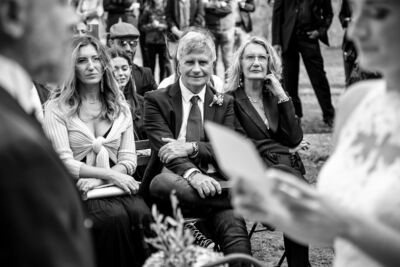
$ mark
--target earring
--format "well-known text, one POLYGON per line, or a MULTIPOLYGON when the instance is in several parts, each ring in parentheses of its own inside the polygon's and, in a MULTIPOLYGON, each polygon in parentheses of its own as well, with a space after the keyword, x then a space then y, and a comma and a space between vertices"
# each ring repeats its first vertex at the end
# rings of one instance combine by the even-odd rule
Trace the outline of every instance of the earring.
POLYGON ((244 73, 240 74, 239 81, 239 87, 243 88, 243 74, 244 73))
POLYGON ((102 78, 100 82, 100 92, 103 93, 104 93, 104 78, 102 78))

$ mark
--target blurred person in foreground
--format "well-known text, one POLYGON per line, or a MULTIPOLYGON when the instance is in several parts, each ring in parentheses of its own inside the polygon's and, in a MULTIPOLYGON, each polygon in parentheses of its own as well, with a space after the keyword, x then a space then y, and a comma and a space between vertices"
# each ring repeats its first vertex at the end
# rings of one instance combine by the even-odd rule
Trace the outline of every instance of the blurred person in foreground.
POLYGON ((85 221, 79 196, 69 173, 46 138, 41 126, 33 115, 34 111, 31 99, 32 79, 58 83, 62 80, 68 58, 71 52, 69 40, 72 36, 72 28, 77 19, 67 1, 39 0, 32 1, 24 0, 0 1, 0 162, 0 208, 2 212, 0 223, 0 261, 2 265, 14 266, 61 267, 74 266, 89 267, 94 266, 94 258, 89 233, 86 227, 90 225, 89 220, 85 221))
MULTIPOLYGON (((270 43, 259 37, 252 37, 241 45, 234 55, 231 67, 228 71, 228 81, 225 91, 230 93, 234 98, 234 106, 237 123, 236 129, 253 141, 267 166, 285 170, 304 180, 305 169, 297 150, 307 148, 307 144, 303 139, 303 133, 298 119, 295 115, 293 104, 279 81, 281 76, 281 61, 270 43)), ((309 267, 308 252, 308 247, 296 243, 284 236, 285 252, 287 257, 288 267, 309 267)))
POLYGON ((234 51, 234 52, 238 49, 245 40, 249 38, 251 33, 253 29, 251 15, 249 14, 255 12, 255 5, 254 0, 241 0, 237 2, 237 7, 234 8, 235 17, 234 51))
POLYGON ((353 18, 348 34, 357 47, 361 66, 383 74, 384 79, 364 81, 354 85, 341 100, 333 137, 334 151, 320 173, 316 190, 294 179, 288 174, 274 170, 267 171, 257 185, 239 179, 234 188, 234 205, 239 213, 255 220, 267 222, 277 226, 290 237, 303 243, 315 243, 334 246, 335 253, 334 266, 359 267, 400 266, 400 215, 399 211, 400 201, 400 120, 398 115, 400 106, 400 54, 398 48, 400 44, 400 32, 395 30, 400 23, 400 2, 396 0, 353 0, 353 18))
POLYGON ((167 25, 165 11, 166 6, 164 0, 150 0, 147 6, 146 6, 140 19, 140 27, 141 31, 146 33, 145 38, 145 45, 148 51, 149 60, 148 64, 152 71, 154 76, 156 75, 155 68, 157 61, 157 56, 158 54, 159 77, 159 81, 160 81, 170 75, 172 71, 167 50, 167 46, 165 40, 165 36, 167 32, 167 25))
POLYGON ((136 168, 136 159, 132 117, 128 106, 118 85, 113 76, 111 63, 104 48, 96 38, 89 36, 75 38, 69 75, 64 85, 60 91, 54 91, 45 108, 44 129, 51 140, 56 150, 72 175, 79 190, 84 193, 103 184, 111 183, 123 190, 126 194, 103 198, 87 199, 85 203, 89 217, 93 222, 92 230, 98 267, 123 267, 142 266, 149 252, 143 238, 151 220, 150 211, 142 198, 136 194, 140 184, 132 177, 136 168))

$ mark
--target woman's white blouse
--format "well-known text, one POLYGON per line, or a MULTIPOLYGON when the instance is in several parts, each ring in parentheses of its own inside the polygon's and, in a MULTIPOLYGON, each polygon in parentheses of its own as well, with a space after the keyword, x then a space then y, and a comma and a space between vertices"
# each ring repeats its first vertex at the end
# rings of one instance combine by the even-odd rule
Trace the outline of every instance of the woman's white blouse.
POLYGON ((95 137, 94 134, 79 117, 75 115, 68 119, 61 109, 55 103, 51 103, 46 106, 44 120, 44 131, 52 142, 54 147, 69 170, 75 178, 79 178, 79 172, 81 167, 84 163, 80 161, 86 157, 86 164, 90 166, 109 168, 109 159, 116 164, 121 164, 127 168, 128 174, 132 175, 136 168, 137 162, 133 131, 133 124, 130 112, 124 113, 122 111, 118 118, 114 121, 106 138, 102 137, 95 137))

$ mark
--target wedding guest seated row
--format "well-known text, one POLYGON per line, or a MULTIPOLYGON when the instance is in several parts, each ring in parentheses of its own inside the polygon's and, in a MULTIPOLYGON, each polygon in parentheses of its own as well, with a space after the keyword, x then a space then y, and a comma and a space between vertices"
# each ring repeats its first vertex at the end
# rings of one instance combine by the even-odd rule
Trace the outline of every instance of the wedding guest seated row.
POLYGON ((77 188, 83 192, 106 183, 112 183, 125 191, 127 195, 106 198, 92 199, 84 202, 89 216, 93 223, 92 230, 98 267, 118 266, 123 267, 142 266, 145 259, 149 254, 148 248, 143 238, 149 231, 148 227, 151 220, 151 215, 148 207, 142 198, 138 195, 139 183, 132 177, 136 168, 136 160, 133 125, 131 113, 122 93, 113 75, 111 64, 104 47, 94 37, 87 36, 74 39, 73 43, 72 64, 69 71, 69 76, 64 85, 59 91, 52 92, 51 100, 47 104, 45 108, 44 129, 65 164, 76 181, 77 188))
MULTIPOLYGON (((143 96, 139 95, 136 90, 136 86, 132 74, 132 69, 133 63, 130 56, 122 49, 117 47, 107 49, 107 52, 111 58, 111 62, 113 66, 114 75, 119 85, 120 89, 123 93, 125 98, 129 105, 131 112, 133 123, 133 129, 135 141, 138 140, 146 140, 147 138, 143 125, 143 108, 144 100, 143 96)), ((145 170, 146 166, 138 166, 135 173, 135 178, 141 181, 143 177, 145 170)), ((149 155, 149 151, 139 150, 141 151, 136 151, 138 156, 140 155, 137 153, 143 153, 147 156, 149 155)))
POLYGON ((203 124, 207 119, 234 129, 235 120, 232 97, 227 95, 221 97, 221 101, 215 102, 216 91, 208 85, 216 58, 214 44, 210 36, 197 32, 189 32, 179 40, 177 52, 177 61, 180 77, 176 82, 165 88, 150 92, 145 94, 145 106, 144 125, 151 144, 152 152, 151 159, 141 187, 141 192, 161 206, 169 201, 169 195, 172 190, 176 190, 176 194, 184 210, 184 215, 188 215, 206 218, 202 223, 209 235, 220 247, 223 253, 228 254, 238 252, 251 254, 251 247, 244 219, 234 214, 231 206, 228 192, 221 189, 220 182, 228 180, 219 170, 215 160, 214 154, 208 139, 204 132, 203 124))
MULTIPOLYGON (((106 183, 112 183, 126 191, 127 195, 108 198, 91 199, 84 202, 93 223, 93 233, 98 266, 141 266, 150 252, 142 237, 150 234, 149 225, 151 219, 149 208, 138 194, 139 184, 132 176, 142 178, 144 170, 138 173, 136 169, 136 154, 134 141, 149 137, 152 148, 152 154, 140 192, 151 203, 157 203, 161 208, 170 207, 169 194, 175 189, 186 216, 203 217, 203 221, 192 226, 191 230, 197 231, 197 226, 210 238, 217 243, 225 254, 238 252, 251 254, 251 248, 244 219, 237 216, 233 213, 228 190, 222 190, 221 184, 228 179, 219 171, 212 149, 204 132, 203 124, 205 120, 211 120, 237 130, 260 143, 268 165, 276 165, 297 173, 301 177, 304 170, 295 149, 302 139, 302 132, 293 112, 293 107, 278 81, 280 66, 269 44, 260 39, 253 43, 246 43, 238 52, 231 70, 232 83, 228 84, 228 91, 234 92, 223 95, 209 85, 216 56, 214 44, 210 36, 202 31, 187 31, 179 43, 176 58, 177 69, 176 82, 162 89, 147 93, 143 110, 143 97, 137 94, 131 71, 133 65, 131 57, 122 49, 115 47, 107 51, 97 40, 89 36, 75 38, 69 78, 60 90, 53 91, 50 100, 46 105, 44 127, 54 146, 75 178, 78 189, 83 193, 106 183), (248 106, 252 101, 242 106, 246 111, 242 113, 240 97, 247 93, 264 91, 264 109, 260 106, 248 106), (246 133, 242 128, 255 130, 253 123, 259 126, 261 122, 254 119, 264 116, 265 132, 246 133), (251 119, 242 116, 253 115, 251 119)), ((308 262, 308 249, 284 238, 289 262, 308 262)))
POLYGON ((320 172, 316 188, 308 186, 291 175, 277 170, 269 170, 255 183, 239 178, 232 189, 233 199, 237 212, 277 226, 290 237, 302 243, 310 243, 334 247, 333 267, 367 267, 400 266, 400 260, 400 194, 400 121, 399 117, 400 99, 400 32, 398 28, 400 21, 400 0, 358 0, 352 1, 353 15, 348 34, 349 38, 354 41, 358 51, 360 66, 368 71, 376 71, 383 74, 383 79, 363 81, 351 87, 341 99, 335 124, 332 153, 320 172))
MULTIPOLYGON (((228 82, 224 90, 234 97, 234 107, 236 119, 236 130, 254 142, 266 166, 283 170, 295 174, 299 179, 304 179, 305 169, 296 150, 307 147, 307 143, 303 141, 303 133, 299 121, 296 116, 293 104, 280 83, 281 73, 281 62, 276 52, 269 42, 259 37, 253 37, 245 41, 234 55, 232 64, 228 71, 228 82)), ((285 253, 289 267, 295 266, 304 267, 309 267, 308 252, 308 247, 299 244, 284 236, 285 253)))

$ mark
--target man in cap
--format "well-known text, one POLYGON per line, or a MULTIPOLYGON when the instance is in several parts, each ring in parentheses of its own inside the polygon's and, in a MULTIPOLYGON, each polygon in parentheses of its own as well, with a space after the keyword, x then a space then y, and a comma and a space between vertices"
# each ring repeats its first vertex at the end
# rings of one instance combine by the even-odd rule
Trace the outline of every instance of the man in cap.
MULTIPOLYGON (((137 28, 131 24, 120 21, 112 26, 111 25, 110 32, 110 43, 111 47, 119 47, 123 49, 130 55, 133 63, 136 52, 137 47, 139 40, 140 34, 137 28)), ((133 64, 132 69, 132 73, 135 83, 136 90, 138 94, 143 95, 145 92, 157 89, 157 85, 155 81, 150 68, 143 67, 133 64)))
MULTIPOLYGON (((90 267, 94 266, 93 251, 89 234, 84 224, 84 216, 78 193, 72 177, 45 136, 41 126, 32 115, 34 108, 31 97, 32 79, 57 83, 62 81, 71 52, 69 44, 72 36, 72 29, 77 20, 76 16, 67 1, 41 0, 0 0, 0 177, 0 208, 1 212, 0 229, 1 242, 0 247, 0 266, 57 267, 90 267)), ((88 227, 90 222, 86 221, 88 227)))

